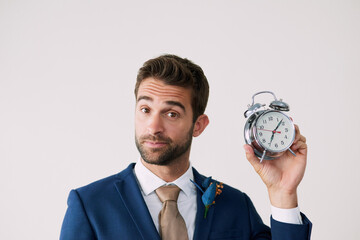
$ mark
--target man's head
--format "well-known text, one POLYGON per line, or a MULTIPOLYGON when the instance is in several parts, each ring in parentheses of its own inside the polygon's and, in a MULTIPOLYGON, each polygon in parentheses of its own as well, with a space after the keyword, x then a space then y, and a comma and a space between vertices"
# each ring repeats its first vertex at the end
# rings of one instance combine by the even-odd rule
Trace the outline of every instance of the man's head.
POLYGON ((201 68, 188 60, 172 55, 165 55, 154 59, 147 61, 139 71, 135 88, 136 104, 135 119, 136 141, 136 145, 144 161, 151 164, 160 165, 169 165, 175 162, 184 162, 188 161, 191 143, 193 136, 199 136, 209 122, 207 116, 203 114, 207 103, 209 89, 207 81, 201 68))
POLYGON ((206 107, 209 95, 209 85, 206 77, 201 67, 197 65, 185 58, 181 58, 175 55, 168 55, 168 54, 146 61, 143 66, 139 69, 135 89, 135 97, 137 97, 139 87, 142 81, 150 77, 162 81, 166 84, 191 89, 191 102, 193 114, 193 122, 195 122, 197 118, 205 112, 206 107))

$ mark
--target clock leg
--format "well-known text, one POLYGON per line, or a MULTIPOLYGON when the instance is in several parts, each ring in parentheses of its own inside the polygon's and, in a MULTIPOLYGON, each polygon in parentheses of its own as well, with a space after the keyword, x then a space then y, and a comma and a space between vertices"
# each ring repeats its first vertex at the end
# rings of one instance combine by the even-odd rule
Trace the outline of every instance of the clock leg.
POLYGON ((266 152, 266 150, 264 150, 262 156, 260 160, 260 162, 261 164, 265 156, 266 152))
POLYGON ((288 149, 295 157, 296 155, 289 147, 288 149))

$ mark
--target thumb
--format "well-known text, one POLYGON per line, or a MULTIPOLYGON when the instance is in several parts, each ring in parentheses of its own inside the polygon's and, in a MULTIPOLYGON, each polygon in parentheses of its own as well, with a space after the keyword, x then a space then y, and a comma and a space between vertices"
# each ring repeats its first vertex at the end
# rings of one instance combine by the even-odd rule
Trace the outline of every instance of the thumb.
POLYGON ((258 174, 259 172, 262 167, 262 165, 259 160, 254 153, 254 151, 252 147, 250 145, 246 144, 245 143, 244 148, 246 155, 247 160, 248 160, 258 174))

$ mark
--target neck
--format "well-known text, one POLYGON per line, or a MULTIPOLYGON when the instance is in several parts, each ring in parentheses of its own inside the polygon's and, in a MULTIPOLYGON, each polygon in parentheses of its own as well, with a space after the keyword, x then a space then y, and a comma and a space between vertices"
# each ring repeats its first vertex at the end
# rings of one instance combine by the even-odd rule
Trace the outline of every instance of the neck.
POLYGON ((167 182, 171 182, 177 179, 185 173, 188 169, 190 165, 189 159, 188 158, 182 161, 175 161, 169 165, 163 166, 158 165, 150 164, 146 162, 141 158, 142 164, 153 173, 162 179, 167 182))

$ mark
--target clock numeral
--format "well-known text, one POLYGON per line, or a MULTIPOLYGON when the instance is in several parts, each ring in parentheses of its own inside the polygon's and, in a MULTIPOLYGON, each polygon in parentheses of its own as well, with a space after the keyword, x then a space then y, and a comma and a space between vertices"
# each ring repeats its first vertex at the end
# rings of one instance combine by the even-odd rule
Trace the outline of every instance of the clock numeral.
POLYGON ((278 144, 276 142, 275 147, 278 148, 278 144))
POLYGON ((285 132, 288 132, 288 128, 285 128, 285 132))
POLYGON ((259 133, 260 138, 263 134, 262 132, 259 132, 259 133))
POLYGON ((281 122, 283 123, 280 125, 285 126, 285 122, 281 122))
POLYGON ((261 130, 265 128, 264 127, 262 124, 260 127, 261 130))
POLYGON ((284 138, 287 139, 288 139, 287 135, 285 135, 284 138))
POLYGON ((268 119, 269 121, 273 121, 273 117, 271 115, 268 119))
POLYGON ((268 121, 264 119, 263 122, 263 124, 266 124, 267 122, 268 121))
POLYGON ((262 142, 265 143, 266 143, 266 141, 263 137, 262 142))
POLYGON ((281 141, 281 145, 284 145, 284 141, 281 141))

